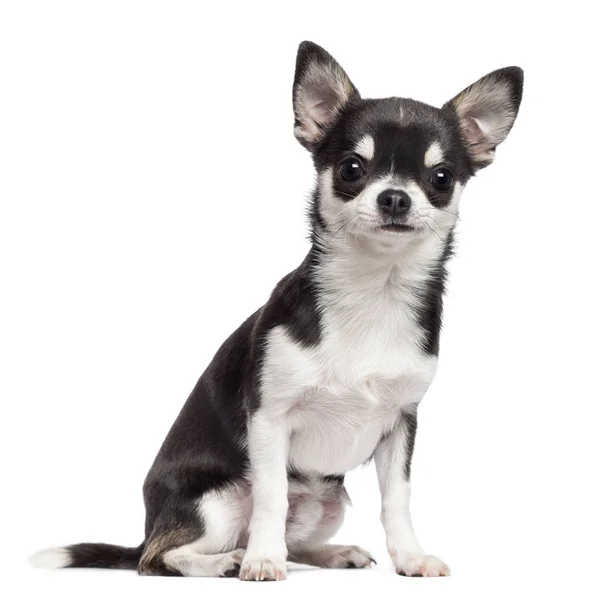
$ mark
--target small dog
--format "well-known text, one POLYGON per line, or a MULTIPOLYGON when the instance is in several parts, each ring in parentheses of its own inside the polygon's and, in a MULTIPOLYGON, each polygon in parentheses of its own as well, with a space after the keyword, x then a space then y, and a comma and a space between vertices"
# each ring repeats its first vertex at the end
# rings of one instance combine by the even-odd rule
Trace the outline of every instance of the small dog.
POLYGON ((411 462, 417 425, 417 408, 434 376, 437 361, 447 261, 451 254, 460 195, 471 175, 492 162, 497 146, 506 138, 516 118, 522 96, 523 72, 517 66, 496 70, 471 85, 439 109, 407 98, 363 99, 342 68, 323 48, 305 41, 299 47, 293 91, 296 138, 312 155, 318 179, 310 204, 311 248, 301 265, 279 282, 267 303, 244 322, 221 346, 189 397, 160 450, 143 486, 146 510, 145 539, 137 549, 101 544, 81 544, 39 552, 31 558, 34 565, 49 567, 89 567, 135 569, 142 575, 238 576, 243 580, 285 580, 287 560, 327 568, 369 567, 374 559, 362 548, 327 543, 341 526, 348 497, 344 487, 344 473, 374 458, 382 497, 381 519, 387 536, 387 547, 398 574, 409 576, 445 576, 451 572, 443 561, 423 551, 413 530, 409 508, 411 462))

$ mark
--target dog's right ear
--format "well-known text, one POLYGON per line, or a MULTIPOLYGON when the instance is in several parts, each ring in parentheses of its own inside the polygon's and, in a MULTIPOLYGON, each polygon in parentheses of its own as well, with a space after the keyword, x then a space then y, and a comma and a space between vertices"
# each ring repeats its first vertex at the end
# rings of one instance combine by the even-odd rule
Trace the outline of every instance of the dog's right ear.
POLYGON ((324 137, 328 129, 334 125, 342 110, 351 102, 360 99, 360 95, 340 65, 323 48, 309 41, 303 41, 298 50, 293 91, 293 102, 295 118, 295 135, 302 145, 312 151, 324 137))

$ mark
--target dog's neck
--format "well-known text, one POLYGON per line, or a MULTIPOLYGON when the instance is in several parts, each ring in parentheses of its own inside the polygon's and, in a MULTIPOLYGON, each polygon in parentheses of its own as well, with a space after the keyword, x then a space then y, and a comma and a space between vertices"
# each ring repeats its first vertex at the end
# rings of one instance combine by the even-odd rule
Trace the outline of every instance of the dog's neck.
POLYGON ((315 279, 322 290, 346 291, 352 294, 357 293, 373 294, 378 292, 407 289, 417 289, 446 258, 451 240, 448 236, 422 234, 406 235, 396 238, 386 234, 382 239, 375 242, 371 239, 361 238, 348 234, 340 234, 320 237, 318 242, 313 245, 315 279))

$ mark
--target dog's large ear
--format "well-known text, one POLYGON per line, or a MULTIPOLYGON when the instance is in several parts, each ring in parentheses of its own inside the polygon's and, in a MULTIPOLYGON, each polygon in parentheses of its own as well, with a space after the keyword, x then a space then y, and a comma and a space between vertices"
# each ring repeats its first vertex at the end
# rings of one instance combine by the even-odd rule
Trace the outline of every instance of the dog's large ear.
POLYGON ((300 143, 311 150, 322 140, 328 130, 336 121, 342 110, 352 101, 360 99, 359 93, 342 68, 323 48, 309 41, 303 41, 298 50, 293 91, 293 103, 295 118, 295 134, 300 143))
POLYGON ((453 110, 458 117, 464 141, 473 165, 477 169, 487 166, 493 161, 495 149, 507 136, 516 118, 521 100, 523 84, 523 70, 514 66, 497 70, 485 76, 464 90, 444 106, 444 110, 453 110))

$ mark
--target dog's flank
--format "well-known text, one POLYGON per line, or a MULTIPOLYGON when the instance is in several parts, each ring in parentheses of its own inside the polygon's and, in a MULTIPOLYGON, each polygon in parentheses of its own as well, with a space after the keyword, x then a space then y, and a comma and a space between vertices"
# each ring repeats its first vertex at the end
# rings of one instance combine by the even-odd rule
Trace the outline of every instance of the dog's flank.
POLYGON ((516 118, 522 93, 522 71, 515 67, 500 69, 474 83, 439 109, 407 98, 363 99, 340 65, 319 46, 305 41, 299 48, 293 90, 294 134, 312 156, 318 178, 309 207, 311 246, 302 264, 279 282, 266 304, 252 315, 225 341, 199 380, 167 436, 144 482, 146 521, 144 542, 136 548, 87 543, 41 552, 32 557, 32 564, 51 568, 66 567, 136 568, 142 575, 237 576, 245 580, 284 580, 287 560, 325 567, 369 567, 373 560, 361 547, 327 544, 341 526, 348 497, 344 488, 344 473, 374 458, 382 497, 381 517, 389 553, 399 575, 444 577, 450 570, 441 560, 424 552, 415 535, 409 509, 411 465, 417 427, 417 408, 435 374, 440 346, 443 295, 462 191, 472 174, 492 161, 497 146, 505 139, 516 118))

